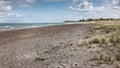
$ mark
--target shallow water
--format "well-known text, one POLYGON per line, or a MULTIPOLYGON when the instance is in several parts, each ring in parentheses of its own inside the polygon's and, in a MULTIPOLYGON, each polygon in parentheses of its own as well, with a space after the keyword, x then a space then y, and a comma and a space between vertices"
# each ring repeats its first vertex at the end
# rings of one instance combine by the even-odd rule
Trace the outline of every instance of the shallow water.
POLYGON ((13 29, 25 28, 38 27, 50 26, 55 25, 61 25, 63 23, 0 23, 0 30, 13 29))

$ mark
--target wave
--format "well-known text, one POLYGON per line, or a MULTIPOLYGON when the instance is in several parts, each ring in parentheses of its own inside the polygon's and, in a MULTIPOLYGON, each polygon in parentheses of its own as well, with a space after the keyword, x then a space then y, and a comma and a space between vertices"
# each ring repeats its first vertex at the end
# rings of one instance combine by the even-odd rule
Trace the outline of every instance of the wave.
POLYGON ((61 23, 0 23, 0 30, 13 29, 27 28, 40 27, 48 26, 57 25, 61 25, 61 23))
POLYGON ((0 26, 0 29, 14 29, 14 27, 12 26, 0 26))

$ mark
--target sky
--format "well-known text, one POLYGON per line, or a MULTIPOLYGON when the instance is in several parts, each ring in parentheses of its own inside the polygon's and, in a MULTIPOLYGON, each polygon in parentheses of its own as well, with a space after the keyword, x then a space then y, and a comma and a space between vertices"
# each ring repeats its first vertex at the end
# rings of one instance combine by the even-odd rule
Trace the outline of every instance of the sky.
POLYGON ((68 20, 77 20, 91 18, 120 18, 120 0, 0 0, 0 23, 7 22, 7 23, 12 22, 12 23, 17 22, 29 22, 27 23, 34 22, 62 22, 68 20))

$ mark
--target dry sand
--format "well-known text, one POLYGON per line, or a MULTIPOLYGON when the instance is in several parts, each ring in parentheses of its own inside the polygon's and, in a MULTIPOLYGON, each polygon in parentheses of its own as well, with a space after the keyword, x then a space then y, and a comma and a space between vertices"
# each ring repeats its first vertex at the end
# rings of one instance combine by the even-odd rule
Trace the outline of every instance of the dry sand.
POLYGON ((97 61, 90 61, 91 58, 95 55, 97 50, 101 50, 100 48, 96 47, 93 46, 93 49, 88 49, 88 47, 80 47, 70 44, 71 42, 75 41, 79 41, 83 39, 91 33, 87 31, 87 28, 92 25, 90 24, 73 24, 71 25, 52 26, 47 27, 35 28, 23 29, 15 30, 1 31, 0 34, 0 68, 104 68, 108 67, 109 68, 113 68, 112 66, 108 64, 99 65, 98 66, 97 61))

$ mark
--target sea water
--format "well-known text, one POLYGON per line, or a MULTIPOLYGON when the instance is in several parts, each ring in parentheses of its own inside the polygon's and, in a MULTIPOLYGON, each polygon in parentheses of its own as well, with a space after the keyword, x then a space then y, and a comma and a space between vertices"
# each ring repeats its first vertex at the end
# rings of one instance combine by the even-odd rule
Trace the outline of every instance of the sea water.
POLYGON ((0 23, 0 30, 11 29, 15 29, 26 28, 39 27, 50 26, 57 25, 61 25, 61 23, 0 23))

